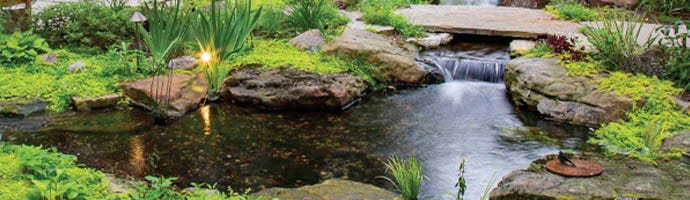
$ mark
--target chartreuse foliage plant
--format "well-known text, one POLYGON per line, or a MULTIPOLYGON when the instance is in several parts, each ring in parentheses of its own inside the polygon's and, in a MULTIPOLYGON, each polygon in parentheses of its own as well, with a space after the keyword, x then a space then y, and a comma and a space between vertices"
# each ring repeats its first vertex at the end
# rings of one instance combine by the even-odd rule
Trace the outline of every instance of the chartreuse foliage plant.
POLYGON ((545 10, 556 15, 559 19, 575 21, 575 22, 588 21, 598 21, 601 17, 597 11, 584 6, 577 1, 571 0, 557 0, 555 1, 551 1, 551 3, 545 7, 545 10))
POLYGON ((106 53, 94 56, 86 56, 77 54, 64 50, 54 51, 58 58, 58 62, 50 64, 39 61, 18 65, 0 67, 0 102, 16 98, 23 99, 41 98, 49 103, 49 110, 57 112, 69 110, 71 105, 71 97, 75 96, 84 97, 96 97, 119 92, 117 82, 144 78, 148 74, 138 69, 135 64, 135 60, 124 50, 113 49, 106 53), (68 73, 68 65, 78 61, 86 63, 86 70, 76 73, 68 73))
POLYGON ((4 34, 0 31, 0 64, 6 65, 21 64, 33 61, 40 54, 51 51, 51 50, 47 42, 39 36, 34 34, 30 31, 23 32, 21 31, 17 31, 9 35, 4 34))
POLYGON ((663 139, 673 136, 680 131, 690 128, 690 117, 681 110, 675 106, 675 101, 671 96, 677 95, 681 90, 673 87, 673 82, 660 80, 655 77, 650 77, 639 74, 634 76, 619 72, 613 72, 611 76, 598 81, 598 89, 605 91, 612 91, 617 95, 630 97, 633 102, 645 101, 644 105, 635 107, 627 115, 629 119, 606 124, 594 132, 594 137, 589 141, 603 146, 610 152, 626 154, 644 161, 655 163, 656 159, 669 157, 680 156, 676 153, 659 154, 659 150, 663 139))

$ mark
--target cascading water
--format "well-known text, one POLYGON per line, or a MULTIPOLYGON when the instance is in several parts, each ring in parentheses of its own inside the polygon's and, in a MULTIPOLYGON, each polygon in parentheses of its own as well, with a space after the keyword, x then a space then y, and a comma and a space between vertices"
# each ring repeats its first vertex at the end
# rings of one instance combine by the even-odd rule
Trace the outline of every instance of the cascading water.
POLYGON ((503 81, 503 76, 506 64, 509 59, 508 51, 499 47, 499 48, 487 46, 478 46, 467 43, 468 44, 458 44, 456 49, 444 48, 422 52, 417 60, 419 64, 431 70, 442 74, 446 82, 454 80, 479 81, 497 83, 503 81))
POLYGON ((445 0, 443 3, 443 4, 448 5, 465 5, 484 6, 495 6, 499 5, 500 1, 498 0, 445 0))

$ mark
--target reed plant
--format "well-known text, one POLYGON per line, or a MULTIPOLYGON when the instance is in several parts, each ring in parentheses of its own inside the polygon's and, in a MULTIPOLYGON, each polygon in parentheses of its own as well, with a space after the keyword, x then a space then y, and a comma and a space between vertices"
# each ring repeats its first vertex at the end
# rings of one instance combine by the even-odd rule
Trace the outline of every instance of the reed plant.
POLYGON ((209 97, 214 97, 219 93, 224 79, 230 70, 228 66, 221 65, 222 63, 231 59, 245 49, 246 45, 251 33, 254 28, 261 13, 261 8, 255 11, 252 10, 252 0, 236 0, 234 4, 227 0, 221 8, 214 3, 208 10, 199 10, 195 20, 194 35, 198 48, 202 55, 202 69, 205 75, 208 88, 209 97))
POLYGON ((286 3, 288 9, 290 13, 288 16, 287 22, 296 27, 301 31, 316 28, 321 28, 321 21, 324 17, 326 4, 329 3, 328 0, 287 0, 286 3))
POLYGON ((598 60, 602 60, 602 64, 611 70, 616 70, 633 71, 631 69, 640 64, 640 57, 651 49, 652 44, 656 41, 656 37, 648 36, 644 39, 641 33, 643 29, 641 22, 641 18, 629 14, 627 17, 617 16, 613 16, 605 17, 602 22, 591 25, 584 28, 583 33, 594 46, 599 50, 595 56, 598 60), (638 43, 638 40, 643 40, 643 43, 638 43))
POLYGON ((416 157, 412 157, 408 159, 404 159, 396 156, 392 156, 384 163, 386 168, 389 173, 393 176, 394 180, 387 177, 382 177, 390 182, 395 185, 397 189, 402 195, 404 200, 414 200, 418 199, 419 192, 422 179, 422 165, 418 162, 416 157))
POLYGON ((151 55, 151 64, 148 69, 144 69, 147 74, 167 74, 167 78, 160 76, 155 76, 151 82, 150 91, 152 92, 153 106, 150 110, 156 119, 156 123, 163 124, 167 122, 167 111, 169 106, 169 102, 172 85, 172 73, 167 68, 167 62, 175 51, 180 48, 187 29, 184 25, 188 24, 187 19, 180 10, 180 1, 175 0, 175 6, 169 7, 163 5, 156 0, 151 4, 145 3, 143 12, 147 13, 148 19, 148 30, 144 29, 143 25, 139 25, 140 33, 145 44, 151 55))

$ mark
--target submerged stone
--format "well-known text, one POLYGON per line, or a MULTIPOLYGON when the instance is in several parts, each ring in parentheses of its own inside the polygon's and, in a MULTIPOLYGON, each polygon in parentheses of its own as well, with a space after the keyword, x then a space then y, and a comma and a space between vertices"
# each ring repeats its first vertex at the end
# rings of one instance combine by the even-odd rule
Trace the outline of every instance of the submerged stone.
POLYGON ((357 182, 339 179, 330 179, 316 185, 297 188, 293 189, 285 188, 271 188, 263 190, 255 194, 256 197, 264 198, 291 199, 329 200, 369 199, 376 200, 385 200, 402 199, 398 194, 379 188, 375 186, 357 182))
POLYGON ((358 100, 363 94, 368 87, 367 83, 360 77, 347 74, 330 74, 320 75, 315 73, 292 69, 288 67, 281 67, 270 69, 252 69, 248 68, 231 70, 229 77, 225 80, 221 95, 239 103, 253 104, 267 107, 273 109, 296 108, 315 108, 342 109, 347 107, 354 101, 358 100))
POLYGON ((0 117, 26 117, 39 112, 45 111, 48 105, 49 104, 41 99, 24 99, 14 98, 16 99, 11 99, 0 102, 0 117))

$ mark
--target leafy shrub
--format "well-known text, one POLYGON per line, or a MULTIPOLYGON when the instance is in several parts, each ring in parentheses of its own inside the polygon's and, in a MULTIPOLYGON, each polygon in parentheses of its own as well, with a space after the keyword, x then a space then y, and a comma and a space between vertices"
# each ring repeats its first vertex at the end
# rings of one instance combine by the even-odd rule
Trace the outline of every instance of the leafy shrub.
POLYGON ((320 28, 322 25, 321 19, 323 19, 324 11, 326 6, 327 6, 331 3, 326 0, 287 0, 286 3, 288 9, 290 13, 288 16, 288 22, 293 26, 297 26, 299 31, 303 31, 315 28, 320 28))
POLYGON ((391 157, 384 163, 388 172, 394 177, 395 181, 392 180, 386 177, 382 177, 394 184, 405 200, 414 200, 418 199, 419 191, 422 179, 422 167, 417 160, 415 156, 408 159, 405 159, 397 157, 391 157))
POLYGON ((71 47, 81 51, 101 51, 114 44, 124 41, 133 40, 135 31, 134 26, 128 19, 132 13, 132 9, 128 8, 119 11, 90 1, 84 1, 76 3, 60 3, 51 5, 34 15, 35 32, 45 38, 52 45, 56 45, 60 47, 71 47))
POLYGON ((575 38, 565 36, 561 35, 549 35, 546 39, 541 41, 550 47, 550 48, 555 54, 560 55, 562 60, 577 61, 584 59, 588 55, 584 52, 585 48, 584 46, 579 48, 576 47, 576 42, 575 38))
POLYGON ((280 7, 272 6, 264 7, 262 14, 257 22, 256 29, 259 33, 259 35, 275 38, 285 36, 289 31, 285 25, 285 22, 287 18, 287 14, 280 7))
POLYGON ((23 32, 17 31, 10 35, 7 35, 0 33, 0 64, 21 64, 33 61, 37 56, 43 53, 47 52, 51 50, 48 45, 43 38, 33 34, 31 31, 23 32))
MULTIPOLYGON (((690 34, 686 33, 681 33, 681 28, 684 22, 678 22, 672 26, 666 26, 658 30, 661 34, 661 37, 659 41, 659 46, 661 50, 666 56, 664 62, 664 67, 666 70, 666 76, 672 80, 674 80, 677 86, 686 89, 690 88, 690 59, 690 47, 688 43, 690 40, 690 34)), ((686 27, 690 27, 690 21, 685 22, 686 27)))
MULTIPOLYGON (((622 70, 630 72, 635 72, 640 71, 635 69, 642 69, 646 67, 656 67, 650 62, 643 62, 642 55, 650 51, 653 42, 656 38, 641 38, 641 34, 642 26, 637 24, 640 20, 636 17, 630 16, 629 20, 625 20, 618 17, 608 17, 599 24, 595 25, 591 25, 584 28, 583 33, 588 39, 598 50, 595 58, 602 61, 602 64, 611 70, 622 70), (644 44, 639 44, 637 39, 645 39, 648 41, 644 44)), ((657 71, 651 69, 646 71, 657 71)))
POLYGON ((597 11, 586 7, 576 1, 570 0, 556 0, 558 1, 553 1, 545 7, 545 10, 556 15, 559 19, 575 21, 575 22, 588 21, 599 21, 600 17, 597 11))
POLYGON ((382 25, 386 25, 394 27, 398 32, 407 37, 416 37, 424 35, 424 28, 417 26, 406 20, 404 16, 394 12, 400 7, 415 4, 427 3, 426 1, 420 0, 364 0, 358 4, 363 14, 362 19, 368 23, 382 25))
POLYGON ((611 91, 618 95, 629 96, 634 103, 643 100, 646 102, 643 106, 634 108, 631 112, 627 113, 628 119, 606 124, 594 132, 594 137, 590 139, 590 142, 602 145, 610 152, 627 154, 633 157, 646 161, 654 163, 655 159, 673 156, 678 156, 671 154, 660 154, 658 150, 663 139, 673 136, 679 131, 690 128, 690 116, 686 115, 683 111, 675 107, 675 101, 671 96, 677 95, 681 90, 673 87, 672 82, 660 80, 655 77, 649 77, 639 74, 634 76, 630 76, 620 72, 613 72, 609 78, 598 80, 599 84, 598 88, 603 91, 611 91))

